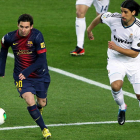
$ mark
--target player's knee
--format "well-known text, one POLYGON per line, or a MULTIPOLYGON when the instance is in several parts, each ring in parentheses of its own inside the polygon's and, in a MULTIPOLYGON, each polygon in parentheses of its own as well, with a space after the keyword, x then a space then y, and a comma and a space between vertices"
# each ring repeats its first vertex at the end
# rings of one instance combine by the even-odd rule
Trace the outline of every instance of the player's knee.
POLYGON ((136 94, 137 99, 140 100, 140 94, 136 94))
POLYGON ((30 99, 26 100, 25 100, 28 106, 33 106, 35 103, 35 101, 30 99))
POLYGON ((43 107, 45 107, 47 104, 47 98, 45 99, 40 100, 39 104, 43 107))
POLYGON ((112 84, 114 85, 111 85, 112 90, 116 92, 120 90, 121 88, 122 87, 117 84, 112 84))
POLYGON ((111 83, 111 87, 113 91, 117 92, 118 91, 122 88, 122 84, 124 83, 118 81, 114 81, 116 82, 111 83))
POLYGON ((76 12, 77 18, 84 18, 85 17, 85 13, 81 12, 83 11, 77 10, 76 12))
POLYGON ((31 92, 27 92, 23 94, 22 93, 22 97, 26 102, 28 106, 33 106, 35 103, 34 96, 31 92))

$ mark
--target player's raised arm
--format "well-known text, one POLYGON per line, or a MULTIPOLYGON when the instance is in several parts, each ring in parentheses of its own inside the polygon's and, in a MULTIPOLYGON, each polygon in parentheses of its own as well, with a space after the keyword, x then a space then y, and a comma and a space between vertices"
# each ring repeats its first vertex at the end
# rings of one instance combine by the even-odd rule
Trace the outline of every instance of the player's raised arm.
POLYGON ((87 30, 88 37, 90 40, 94 40, 94 37, 92 31, 100 22, 101 24, 101 14, 97 16, 91 23, 88 27, 87 30))

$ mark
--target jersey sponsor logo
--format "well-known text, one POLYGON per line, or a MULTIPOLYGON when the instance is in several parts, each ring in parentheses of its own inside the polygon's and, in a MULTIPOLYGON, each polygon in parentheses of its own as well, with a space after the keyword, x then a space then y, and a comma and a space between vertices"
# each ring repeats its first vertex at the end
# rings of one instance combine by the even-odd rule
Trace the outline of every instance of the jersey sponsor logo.
POLYGON ((114 34, 114 40, 115 40, 120 43, 131 44, 133 43, 128 41, 126 40, 128 39, 124 40, 120 38, 117 38, 114 34))
POLYGON ((17 55, 26 54, 31 54, 32 52, 33 51, 25 50, 19 50, 17 53, 17 55))
POLYGON ((140 47, 140 43, 138 43, 137 46, 140 47))
POLYGON ((43 42, 41 43, 40 44, 41 48, 45 48, 45 43, 43 42))
POLYGON ((27 44, 27 46, 32 47, 33 46, 33 42, 32 41, 28 41, 27 44))

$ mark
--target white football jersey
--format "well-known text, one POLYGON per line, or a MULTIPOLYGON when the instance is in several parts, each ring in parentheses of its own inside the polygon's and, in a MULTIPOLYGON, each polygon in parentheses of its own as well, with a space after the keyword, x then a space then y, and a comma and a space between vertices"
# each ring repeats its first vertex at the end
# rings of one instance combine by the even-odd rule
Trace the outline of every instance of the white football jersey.
MULTIPOLYGON (((121 18, 121 14, 117 13, 112 13, 109 12, 102 14, 101 18, 102 22, 106 24, 110 27, 111 31, 111 41, 115 42, 117 46, 119 46, 126 49, 131 49, 140 52, 140 20, 137 18, 135 18, 135 20, 133 24, 131 26, 125 27, 122 22, 121 18)), ((135 58, 129 57, 118 52, 114 50, 108 48, 108 57, 110 58, 114 58, 119 60, 123 62, 133 62, 138 60, 139 58, 140 60, 140 55, 139 55, 135 58)))

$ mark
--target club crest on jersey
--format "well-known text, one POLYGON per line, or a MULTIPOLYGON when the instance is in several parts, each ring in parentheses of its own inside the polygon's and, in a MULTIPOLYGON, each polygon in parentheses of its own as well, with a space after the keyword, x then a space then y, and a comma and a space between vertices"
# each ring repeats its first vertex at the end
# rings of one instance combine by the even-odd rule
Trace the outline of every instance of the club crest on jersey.
POLYGON ((137 46, 140 47, 140 43, 138 43, 137 46))
POLYGON ((130 34, 129 37, 131 39, 133 39, 133 34, 130 34))
POLYGON ((33 46, 33 42, 32 41, 28 41, 27 44, 27 46, 32 47, 33 46))
POLYGON ((40 44, 41 48, 45 48, 45 43, 43 42, 41 43, 40 44))

